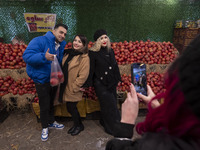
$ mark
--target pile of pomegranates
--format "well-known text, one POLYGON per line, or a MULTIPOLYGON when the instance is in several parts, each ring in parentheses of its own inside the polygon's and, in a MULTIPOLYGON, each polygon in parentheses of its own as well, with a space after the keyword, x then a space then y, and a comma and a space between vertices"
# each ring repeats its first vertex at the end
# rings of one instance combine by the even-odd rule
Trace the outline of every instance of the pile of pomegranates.
POLYGON ((32 79, 28 78, 27 80, 26 78, 18 79, 16 82, 11 76, 8 76, 4 77, 0 77, 0 96, 2 96, 6 94, 11 93, 14 95, 20 94, 19 95, 27 94, 31 94, 35 95, 36 93, 35 85, 32 79))
MULTIPOLYGON (((111 46, 114 51, 116 60, 119 65, 125 65, 134 63, 139 62, 149 64, 149 65, 154 64, 169 64, 174 61, 178 53, 177 49, 174 46, 171 42, 157 42, 149 40, 145 41, 138 41, 132 42, 134 41, 115 42, 111 43, 111 46)), ((16 44, 14 45, 10 44, 0 43, 0 69, 18 69, 22 68, 26 66, 25 62, 23 60, 22 56, 27 46, 26 44, 16 44)), ((15 80, 9 75, 5 77, 0 77, 0 96, 2 96, 9 93, 13 93, 13 95, 33 94, 36 95, 36 91, 35 86, 33 82, 30 78, 24 79, 26 78, 15 80)), ((165 91, 163 80, 163 74, 156 72, 147 73, 147 82, 152 88, 155 94, 165 91)), ((117 91, 122 92, 129 91, 129 85, 131 82, 131 74, 121 74, 122 82, 118 83, 117 91)), ((97 98, 93 87, 90 87, 84 92, 83 97, 87 97, 89 99, 93 100, 97 100, 97 98)), ((63 74, 57 73, 58 79, 52 78, 50 82, 53 86, 57 85, 61 82, 63 82, 63 74)), ((68 42, 65 47, 66 50, 72 48, 72 43, 68 42)), ((88 44, 89 49, 94 43, 90 41, 88 44)), ((38 97, 35 97, 33 101, 38 102, 38 97)), ((52 76, 56 76, 53 73, 52 76)))

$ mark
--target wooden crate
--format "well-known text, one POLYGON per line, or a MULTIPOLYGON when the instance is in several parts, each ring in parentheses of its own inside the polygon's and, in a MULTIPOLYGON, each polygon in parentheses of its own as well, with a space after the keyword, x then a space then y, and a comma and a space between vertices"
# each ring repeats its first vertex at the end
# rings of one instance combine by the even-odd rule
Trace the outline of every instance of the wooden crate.
POLYGON ((174 45, 178 50, 180 54, 189 44, 199 33, 200 35, 200 29, 198 28, 174 28, 174 31, 173 42, 174 45))

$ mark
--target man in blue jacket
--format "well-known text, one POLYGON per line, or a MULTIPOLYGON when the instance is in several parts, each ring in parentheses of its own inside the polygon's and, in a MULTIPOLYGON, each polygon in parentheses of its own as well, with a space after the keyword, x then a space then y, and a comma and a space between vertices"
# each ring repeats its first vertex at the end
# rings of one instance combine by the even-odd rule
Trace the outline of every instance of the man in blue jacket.
POLYGON ((23 58, 26 63, 26 70, 29 77, 34 81, 39 99, 40 111, 40 117, 42 128, 41 140, 45 142, 48 138, 48 128, 63 129, 65 125, 57 123, 54 118, 54 108, 53 104, 54 98, 56 91, 57 87, 51 87, 50 82, 51 64, 54 59, 54 55, 56 55, 60 64, 62 61, 64 48, 66 44, 65 39, 67 32, 68 28, 66 25, 62 24, 57 24, 52 32, 48 31, 44 36, 40 36, 35 38, 31 40, 24 53, 23 54, 23 58))

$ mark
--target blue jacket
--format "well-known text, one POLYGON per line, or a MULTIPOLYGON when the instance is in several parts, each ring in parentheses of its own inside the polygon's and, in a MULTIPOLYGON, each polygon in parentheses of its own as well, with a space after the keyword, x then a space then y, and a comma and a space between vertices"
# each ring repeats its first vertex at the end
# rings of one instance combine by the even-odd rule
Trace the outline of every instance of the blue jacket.
MULTIPOLYGON (((24 53, 23 54, 23 58, 26 64, 26 71, 29 77, 36 83, 46 83, 50 82, 51 64, 52 61, 48 61, 45 57, 45 54, 49 47, 49 53, 54 54, 56 54, 55 47, 55 37, 51 31, 48 31, 44 36, 40 36, 35 38, 31 40, 24 53)), ((64 41, 60 43, 59 52, 59 57, 58 61, 61 63, 62 61, 64 49, 66 42, 64 41)))

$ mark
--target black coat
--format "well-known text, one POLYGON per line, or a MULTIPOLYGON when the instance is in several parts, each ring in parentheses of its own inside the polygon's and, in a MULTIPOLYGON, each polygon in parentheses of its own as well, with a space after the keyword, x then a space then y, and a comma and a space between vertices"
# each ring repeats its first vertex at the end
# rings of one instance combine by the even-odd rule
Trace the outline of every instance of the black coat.
POLYGON ((104 85, 108 87, 108 89, 114 87, 115 85, 115 88, 120 80, 121 82, 121 78, 119 68, 115 58, 114 52, 112 49, 108 52, 105 48, 101 48, 101 50, 96 52, 97 51, 89 51, 90 63, 90 73, 88 79, 86 83, 87 86, 93 86, 93 83, 94 79, 98 79, 104 85))
POLYGON ((186 139, 181 139, 162 132, 158 133, 152 133, 148 132, 143 135, 140 139, 137 139, 133 141, 132 140, 131 138, 133 134, 133 127, 135 126, 131 125, 122 123, 117 123, 115 126, 114 130, 114 134, 115 138, 110 140, 107 144, 106 146, 106 150, 199 150, 200 148, 197 141, 194 141, 188 138, 186 139))

